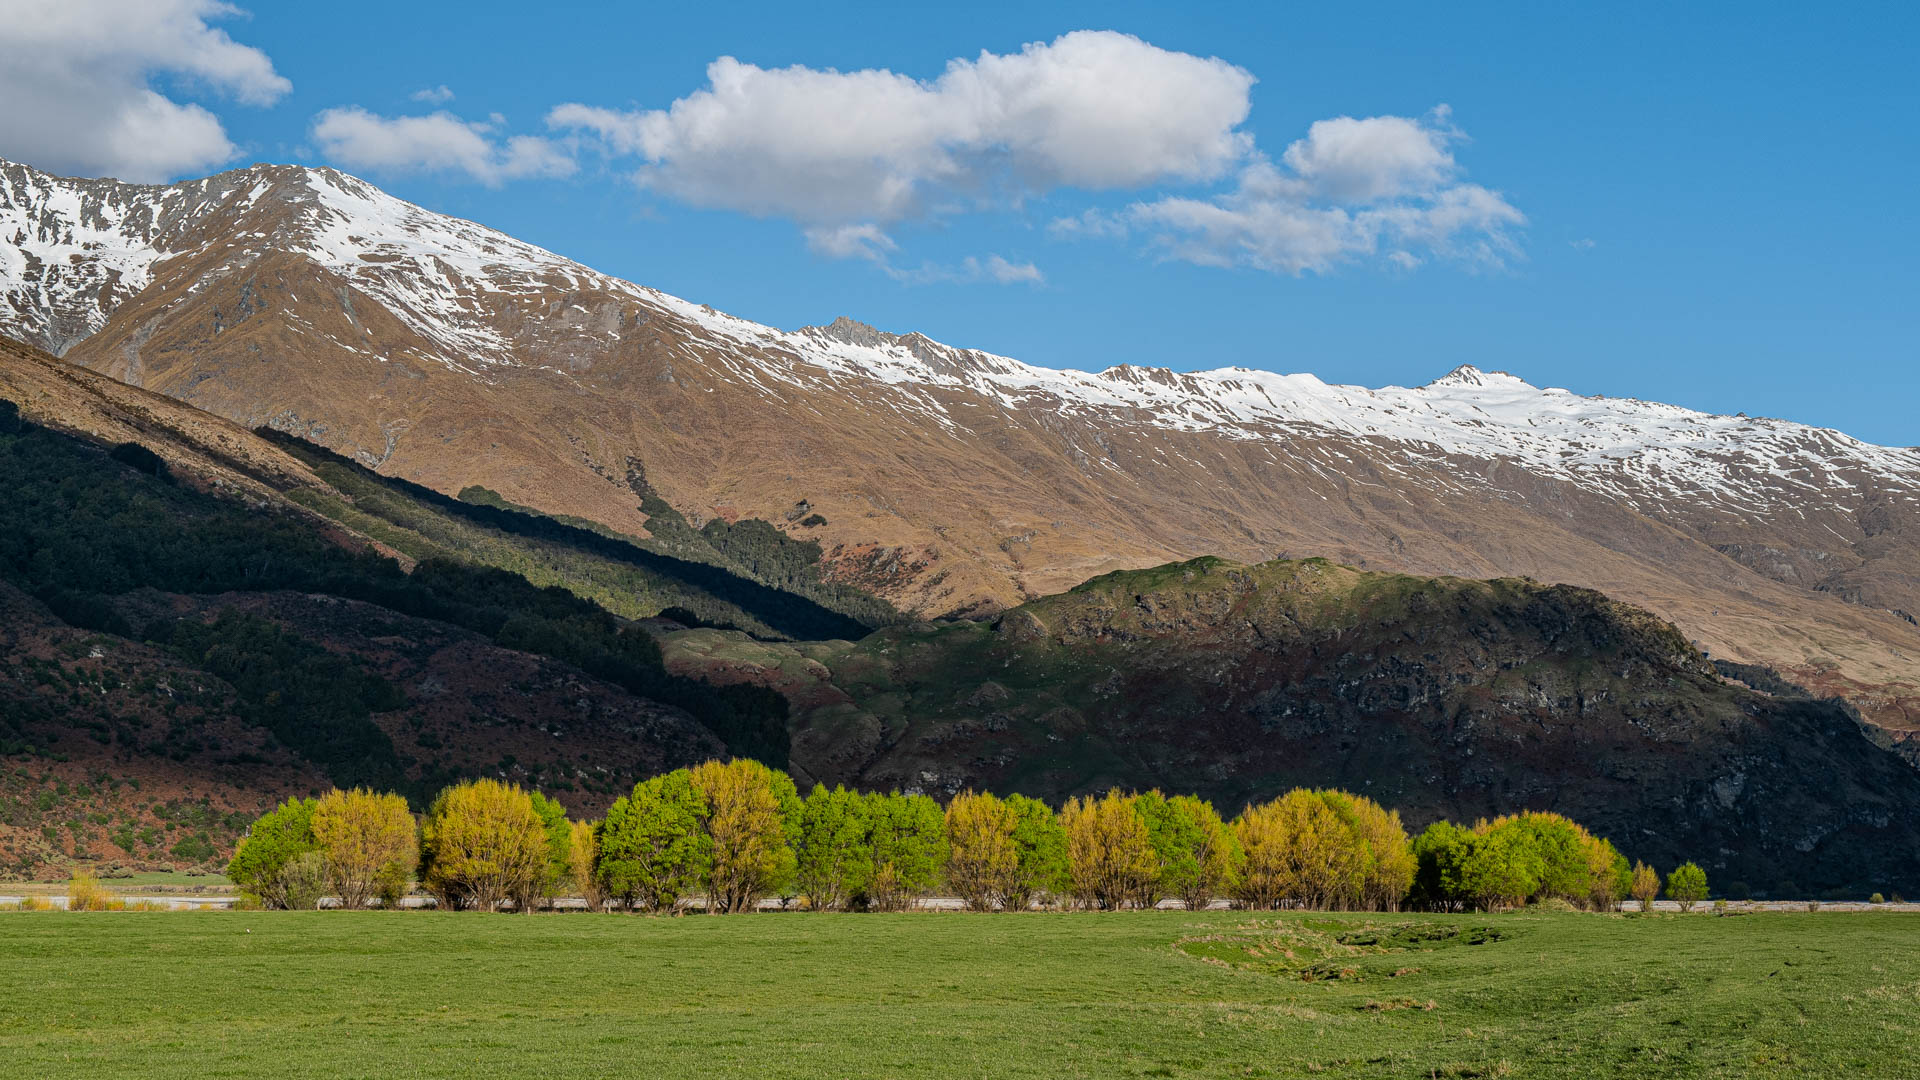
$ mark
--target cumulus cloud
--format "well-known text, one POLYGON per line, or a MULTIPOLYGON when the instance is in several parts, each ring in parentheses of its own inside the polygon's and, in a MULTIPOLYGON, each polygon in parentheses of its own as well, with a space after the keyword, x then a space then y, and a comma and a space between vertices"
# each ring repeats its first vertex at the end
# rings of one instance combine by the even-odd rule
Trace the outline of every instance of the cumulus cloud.
POLYGON ((1250 138, 1236 129, 1247 117, 1253 75, 1224 61, 1164 50, 1124 33, 1080 31, 1012 53, 953 60, 936 80, 924 81, 881 69, 846 72, 799 67, 765 69, 724 56, 708 66, 708 85, 660 110, 618 111, 571 103, 550 111, 552 128, 589 134, 611 154, 642 159, 637 178, 646 188, 691 204, 794 219, 811 230, 885 224, 931 215, 938 207, 1002 203, 1054 188, 1127 189, 1168 181, 1206 181, 1225 175, 1250 150, 1250 138))
POLYGON ((410 95, 411 100, 424 103, 437 105, 444 104, 453 100, 455 95, 444 83, 435 87, 419 89, 410 95))
POLYGON ((484 123, 467 121, 444 111, 422 116, 383 117, 356 106, 329 109, 315 116, 311 135, 328 159, 355 169, 376 172, 434 172, 463 174, 490 186, 512 179, 569 176, 577 165, 565 149, 546 138, 522 135, 500 138, 494 133, 503 121, 497 116, 484 123))
POLYGON ((1362 118, 1342 117, 1318 121, 1310 126, 1307 137, 1290 144, 1281 158, 1305 191, 1341 202, 1369 202, 1432 190, 1451 178, 1458 169, 1447 144, 1462 135, 1448 123, 1451 109, 1443 105, 1433 110, 1426 121, 1394 116, 1362 118))
POLYGON ((210 22, 244 14, 220 0, 9 0, 0 37, 0 154, 55 171, 110 175, 133 181, 159 181, 225 164, 238 154, 219 119, 202 105, 174 100, 153 88, 155 76, 168 76, 174 85, 227 97, 247 106, 269 106, 292 88, 260 49, 239 44, 210 22))
POLYGON ((1233 190, 1210 198, 1168 197, 1136 203, 1117 214, 1091 213, 1053 223, 1055 235, 1123 235, 1142 231, 1165 256, 1204 265, 1241 266, 1282 273, 1325 272, 1345 263, 1376 257, 1408 270, 1434 256, 1498 266, 1520 253, 1514 233, 1526 224, 1526 217, 1497 192, 1463 181, 1450 145, 1462 138, 1444 105, 1420 120, 1406 117, 1338 118, 1320 121, 1282 153, 1279 165, 1259 157, 1245 165, 1233 190))
POLYGON ((905 280, 1036 281, 988 258, 950 266, 896 267, 898 225, 973 211, 1016 208, 1037 195, 1133 191, 1140 200, 1119 211, 1087 211, 1052 223, 1055 238, 1141 238, 1167 258, 1298 274, 1370 259, 1407 270, 1439 257, 1493 265, 1517 256, 1524 216, 1496 191, 1466 181, 1454 150, 1466 140, 1444 105, 1423 116, 1334 117, 1316 122, 1275 157, 1261 152, 1244 130, 1255 76, 1228 61, 1165 50, 1124 33, 1082 30, 1012 52, 952 60, 938 77, 926 81, 887 70, 766 69, 725 56, 708 65, 706 85, 661 109, 617 110, 576 103, 551 109, 547 125, 615 158, 635 160, 634 178, 643 188, 678 202, 793 220, 819 255, 869 260, 905 280))

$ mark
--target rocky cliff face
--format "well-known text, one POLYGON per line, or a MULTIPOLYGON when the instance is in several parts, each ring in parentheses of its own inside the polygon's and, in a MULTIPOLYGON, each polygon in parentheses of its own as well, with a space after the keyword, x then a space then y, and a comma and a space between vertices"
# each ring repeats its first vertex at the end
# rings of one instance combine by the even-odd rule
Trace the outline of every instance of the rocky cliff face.
POLYGON ((1920 882, 1920 775, 1872 743, 1840 704, 1770 697, 1724 682, 1671 624, 1588 590, 1509 579, 1482 582, 1369 573, 1316 560, 1248 565, 1205 559, 1113 575, 1003 613, 995 622, 892 628, 853 644, 780 646, 709 630, 670 635, 668 661, 679 670, 782 686, 796 705, 794 764, 822 780, 950 793, 971 786, 1063 796, 1116 786, 1202 792, 1230 811, 1296 785, 1348 787, 1402 810, 1415 825, 1443 816, 1463 821, 1524 808, 1560 810, 1614 838, 1629 855, 1666 865, 1693 857, 1722 881, 1780 894, 1842 887, 1912 891, 1920 882))
POLYGON ((648 526, 629 478, 638 475, 690 519, 763 517, 824 545, 832 573, 926 615, 994 612, 1104 572, 1213 552, 1253 562, 1281 553, 1424 574, 1518 575, 1588 586, 1655 611, 1713 655, 1770 665, 1824 693, 1846 693, 1894 744, 1920 723, 1920 454, 1781 421, 1706 415, 1650 402, 1588 398, 1465 367, 1420 388, 1331 387, 1308 375, 1118 367, 1098 373, 1055 371, 843 320, 789 334, 604 275, 471 223, 432 214, 331 170, 260 166, 165 188, 70 180, 0 165, 0 331, 24 336, 82 365, 251 425, 273 425, 446 493, 479 483, 511 501, 641 534, 648 526))

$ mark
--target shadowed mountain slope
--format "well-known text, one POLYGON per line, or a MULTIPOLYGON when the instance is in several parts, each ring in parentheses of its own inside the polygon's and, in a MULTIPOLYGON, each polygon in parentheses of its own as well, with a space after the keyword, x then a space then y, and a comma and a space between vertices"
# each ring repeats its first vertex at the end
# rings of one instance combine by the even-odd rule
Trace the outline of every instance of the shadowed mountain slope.
POLYGON ((731 752, 782 764, 787 758, 786 701, 754 686, 716 687, 664 671, 652 638, 608 608, 650 617, 665 599, 755 631, 865 629, 853 619, 718 567, 659 555, 616 537, 497 507, 472 506, 373 475, 291 439, 270 440, 187 407, 0 340, 0 653, 0 874, 55 874, 71 859, 153 866, 216 862, 251 815, 278 798, 331 785, 369 784, 423 798, 455 776, 502 775, 544 788, 589 817, 643 776, 731 752))
POLYGON ((1463 820, 1526 808, 1560 810, 1614 838, 1629 855, 1665 865, 1696 858, 1720 880, 1780 894, 1837 888, 1915 890, 1920 884, 1920 773, 1869 740, 1843 703, 1760 694, 1723 681, 1670 623, 1589 590, 1510 579, 1479 581, 1372 573, 1313 559, 1245 565, 1209 558, 1105 576, 1003 613, 995 622, 891 627, 856 643, 770 644, 711 629, 669 634, 663 647, 670 669, 779 686, 794 704, 794 765, 818 779, 950 793, 971 786, 1062 797, 1116 786, 1202 792, 1229 810, 1297 785, 1347 787, 1399 808, 1416 824, 1442 816, 1463 820))

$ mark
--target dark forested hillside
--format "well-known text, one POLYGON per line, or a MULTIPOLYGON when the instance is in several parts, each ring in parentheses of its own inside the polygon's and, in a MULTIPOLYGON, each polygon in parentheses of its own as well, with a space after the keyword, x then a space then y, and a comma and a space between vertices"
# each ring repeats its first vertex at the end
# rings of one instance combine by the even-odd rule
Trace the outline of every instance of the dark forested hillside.
POLYGON ((0 482, 12 496, 0 506, 0 573, 74 626, 149 640, 172 640, 169 626, 133 626, 115 605, 115 598, 144 588, 176 593, 294 590, 365 601, 399 613, 445 622, 488 637, 501 646, 550 657, 644 696, 686 709, 738 753, 779 761, 785 760, 784 702, 775 694, 743 688, 719 688, 664 673, 653 640, 641 630, 623 627, 602 608, 559 587, 538 588, 516 574, 440 558, 419 563, 409 575, 390 557, 342 548, 317 531, 309 520, 192 490, 69 436, 20 421, 9 407, 11 433, 0 433, 0 482))

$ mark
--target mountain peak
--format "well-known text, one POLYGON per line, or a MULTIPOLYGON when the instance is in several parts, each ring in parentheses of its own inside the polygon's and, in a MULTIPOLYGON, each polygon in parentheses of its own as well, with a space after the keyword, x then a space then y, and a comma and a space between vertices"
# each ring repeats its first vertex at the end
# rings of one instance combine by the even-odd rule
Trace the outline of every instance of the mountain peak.
POLYGON ((1504 371, 1487 372, 1469 363, 1458 366, 1445 375, 1426 384, 1422 389, 1440 389, 1458 387, 1494 387, 1514 389, 1532 387, 1525 380, 1504 371))
POLYGON ((881 347, 898 343, 900 336, 881 331, 869 324, 841 315, 825 326, 810 326, 802 328, 799 333, 824 337, 847 344, 869 347, 881 347))

